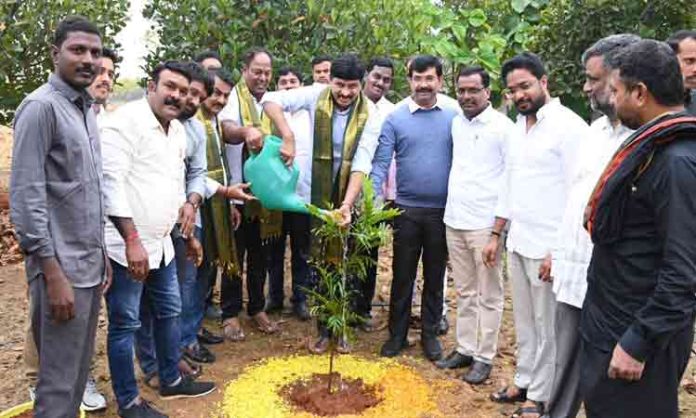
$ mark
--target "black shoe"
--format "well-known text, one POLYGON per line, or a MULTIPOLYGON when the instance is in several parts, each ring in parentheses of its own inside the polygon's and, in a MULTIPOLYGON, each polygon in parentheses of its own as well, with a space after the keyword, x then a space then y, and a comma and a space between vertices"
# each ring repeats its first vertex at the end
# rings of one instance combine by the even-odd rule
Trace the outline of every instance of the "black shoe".
POLYGON ((307 302, 298 302, 293 305, 293 312, 296 317, 302 321, 306 321, 312 318, 311 317, 311 316, 307 306, 307 302))
POLYGON ((267 313, 280 313, 282 312, 284 308, 282 300, 279 302, 274 302, 270 300, 265 304, 264 311, 267 313))
POLYGON ((437 335, 442 336, 442 335, 446 335, 449 329, 449 324, 446 316, 444 315, 443 315, 439 324, 437 328, 437 335))
POLYGON ((201 333, 197 336, 198 340, 201 344, 209 344, 207 345, 221 344, 224 340, 223 336, 216 335, 211 332, 205 328, 201 328, 201 333))
POLYGON ((119 416, 123 418, 168 418, 168 416, 160 412, 154 408, 146 401, 141 399, 140 403, 125 409, 120 409, 118 412, 119 416))
POLYGON ((421 345, 425 356, 428 360, 432 361, 436 361, 442 358, 442 348, 440 343, 437 337, 425 337, 421 339, 421 345))
POLYGON ((470 366, 473 362, 473 357, 466 355, 462 354, 455 350, 451 353, 445 358, 436 362, 435 364, 437 368, 444 369, 453 369, 465 367, 470 366))
POLYGON ((180 382, 174 386, 170 386, 160 385, 159 392, 161 398, 166 399, 189 398, 204 396, 214 391, 216 387, 213 382, 202 382, 196 381, 189 376, 182 376, 180 382))
POLYGON ((479 361, 475 361, 472 366, 466 374, 462 376, 462 380, 468 383, 473 384, 479 384, 484 382, 489 376, 492 369, 492 364, 487 364, 479 361))
POLYGON ((408 346, 408 345, 405 339, 390 338, 388 341, 383 344, 380 351, 380 355, 384 357, 395 357, 399 355, 402 350, 408 346))
POLYGON ((188 347, 183 350, 183 356, 188 359, 194 362, 201 363, 211 363, 215 362, 216 358, 214 354, 206 347, 204 345, 196 344, 192 347, 188 347))

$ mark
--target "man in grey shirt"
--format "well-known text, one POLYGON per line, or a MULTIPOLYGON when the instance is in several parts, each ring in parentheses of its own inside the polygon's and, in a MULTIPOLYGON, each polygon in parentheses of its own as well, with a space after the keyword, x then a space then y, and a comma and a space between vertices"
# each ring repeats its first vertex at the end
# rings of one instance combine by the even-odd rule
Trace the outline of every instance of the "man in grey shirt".
POLYGON ((100 35, 95 25, 81 17, 73 16, 60 22, 55 32, 51 52, 55 68, 47 83, 26 97, 16 111, 13 159, 10 188, 11 192, 11 217, 26 256, 26 270, 30 289, 32 329, 39 353, 39 374, 34 411, 34 417, 73 417, 77 415, 90 367, 103 285, 107 288, 110 281, 110 270, 106 262, 100 145, 95 116, 91 108, 92 101, 86 89, 94 79, 102 50, 100 35))

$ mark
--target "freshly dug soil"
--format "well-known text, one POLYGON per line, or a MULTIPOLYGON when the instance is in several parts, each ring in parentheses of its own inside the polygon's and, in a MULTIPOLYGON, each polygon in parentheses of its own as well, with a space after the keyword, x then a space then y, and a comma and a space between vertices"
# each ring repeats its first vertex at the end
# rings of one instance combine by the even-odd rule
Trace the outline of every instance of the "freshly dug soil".
POLYGON ((316 374, 306 381, 300 381, 289 385, 282 389, 281 394, 297 409, 321 416, 336 416, 344 414, 358 414, 369 408, 373 407, 382 402, 377 392, 377 387, 365 385, 361 379, 341 379, 340 374, 334 373, 332 393, 328 393, 328 374, 316 374))
MULTIPOLYGON (((21 262, 23 260, 23 256, 16 238, 13 225, 11 224, 9 216, 9 210, 0 208, 0 266, 21 262)), ((0 282, 3 280, 0 277, 0 282)), ((2 194, 0 191, 0 197, 2 194)))

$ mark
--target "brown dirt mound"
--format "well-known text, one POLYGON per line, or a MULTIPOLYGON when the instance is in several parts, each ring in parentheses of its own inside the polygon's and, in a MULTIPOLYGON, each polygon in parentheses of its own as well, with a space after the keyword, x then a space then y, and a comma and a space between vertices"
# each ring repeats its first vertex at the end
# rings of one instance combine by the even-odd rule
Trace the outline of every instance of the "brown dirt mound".
POLYGON ((9 210, 5 209, 0 209, 0 266, 17 263, 23 260, 23 256, 18 243, 16 239, 13 226, 10 221, 9 216, 9 210))
POLYGON ((361 379, 341 379, 340 374, 334 372, 333 376, 334 388, 332 393, 328 393, 328 374, 315 374, 309 380, 296 382, 287 386, 281 391, 284 397, 297 409, 321 416, 336 416, 346 414, 358 414, 369 408, 376 406, 381 400, 374 386, 365 385, 361 379))

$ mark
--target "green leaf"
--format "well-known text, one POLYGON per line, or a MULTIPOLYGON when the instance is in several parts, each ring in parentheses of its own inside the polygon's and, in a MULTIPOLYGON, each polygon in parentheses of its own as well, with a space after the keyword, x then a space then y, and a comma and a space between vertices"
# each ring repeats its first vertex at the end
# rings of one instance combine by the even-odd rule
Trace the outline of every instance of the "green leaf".
POLYGON ((468 20, 469 24, 474 27, 479 27, 485 24, 487 20, 486 14, 480 9, 474 9, 470 14, 468 20))
POLYGON ((525 9, 533 2, 530 0, 511 0, 511 6, 514 11, 521 14, 525 11, 525 9))

